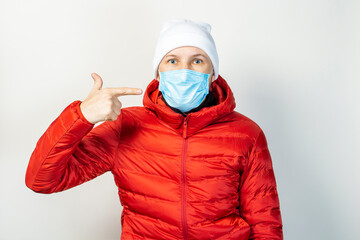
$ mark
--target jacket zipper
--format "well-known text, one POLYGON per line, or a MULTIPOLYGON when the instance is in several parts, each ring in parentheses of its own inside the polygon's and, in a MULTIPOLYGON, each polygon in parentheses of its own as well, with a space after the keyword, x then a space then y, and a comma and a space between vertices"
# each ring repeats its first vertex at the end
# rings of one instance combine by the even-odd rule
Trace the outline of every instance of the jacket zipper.
POLYGON ((186 212, 186 191, 185 193, 186 181, 185 163, 185 159, 187 148, 187 125, 188 117, 185 117, 184 121, 183 130, 183 137, 184 139, 183 144, 182 163, 182 222, 183 232, 183 236, 185 240, 188 238, 187 233, 187 229, 186 212))

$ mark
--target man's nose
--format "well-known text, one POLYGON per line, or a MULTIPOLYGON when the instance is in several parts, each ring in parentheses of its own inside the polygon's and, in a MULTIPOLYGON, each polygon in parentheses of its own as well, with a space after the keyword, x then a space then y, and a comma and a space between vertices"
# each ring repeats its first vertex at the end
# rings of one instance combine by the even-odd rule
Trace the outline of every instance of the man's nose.
POLYGON ((182 62, 181 67, 181 69, 191 69, 191 64, 188 62, 182 62))

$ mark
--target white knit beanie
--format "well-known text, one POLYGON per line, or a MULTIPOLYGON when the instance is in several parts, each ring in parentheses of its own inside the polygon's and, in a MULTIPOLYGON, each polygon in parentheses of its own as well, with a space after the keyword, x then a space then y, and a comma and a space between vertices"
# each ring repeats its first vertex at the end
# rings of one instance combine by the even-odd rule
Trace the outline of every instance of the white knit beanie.
POLYGON ((155 51, 155 54, 153 64, 154 73, 156 79, 158 67, 161 61, 166 54, 172 50, 179 47, 188 46, 192 46, 197 47, 201 49, 208 55, 212 62, 214 71, 215 79, 219 78, 218 77, 219 63, 218 56, 216 48, 215 43, 210 33, 211 29, 211 25, 205 22, 193 21, 185 19, 174 19, 164 23, 163 27, 160 34, 155 51))

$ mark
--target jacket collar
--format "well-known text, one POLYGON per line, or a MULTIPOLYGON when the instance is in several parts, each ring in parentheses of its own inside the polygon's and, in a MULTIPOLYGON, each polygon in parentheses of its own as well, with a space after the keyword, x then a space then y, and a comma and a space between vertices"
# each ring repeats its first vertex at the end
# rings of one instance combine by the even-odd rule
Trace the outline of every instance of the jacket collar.
POLYGON ((186 117, 179 113, 175 112, 169 107, 165 103, 161 98, 162 94, 158 89, 159 82, 155 79, 148 85, 144 94, 143 101, 144 107, 151 111, 164 123, 181 135, 184 135, 184 121, 187 120, 187 132, 186 136, 190 136, 197 131, 210 124, 216 120, 232 112, 236 106, 234 97, 232 92, 226 81, 219 75, 217 79, 211 83, 210 90, 213 94, 216 100, 216 105, 202 108, 199 111, 187 113, 186 117))
POLYGON ((161 100, 169 107, 175 112, 182 114, 184 116, 191 112, 195 112, 198 111, 204 107, 209 107, 215 105, 216 105, 216 100, 213 95, 211 91, 206 95, 206 96, 204 100, 198 107, 194 108, 187 112, 183 112, 180 110, 169 105, 164 98, 164 97, 160 92, 161 96, 161 100))

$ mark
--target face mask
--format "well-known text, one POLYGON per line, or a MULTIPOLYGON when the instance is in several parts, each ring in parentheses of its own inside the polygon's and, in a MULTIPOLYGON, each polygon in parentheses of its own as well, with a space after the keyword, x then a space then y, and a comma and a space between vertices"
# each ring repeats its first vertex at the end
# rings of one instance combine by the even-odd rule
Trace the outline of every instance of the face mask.
POLYGON ((160 72, 159 89, 162 93, 167 103, 171 106, 180 110, 183 112, 191 111, 190 110, 199 106, 209 92, 209 80, 210 74, 207 74, 187 69, 182 69, 178 70, 174 70, 170 71, 160 72))

